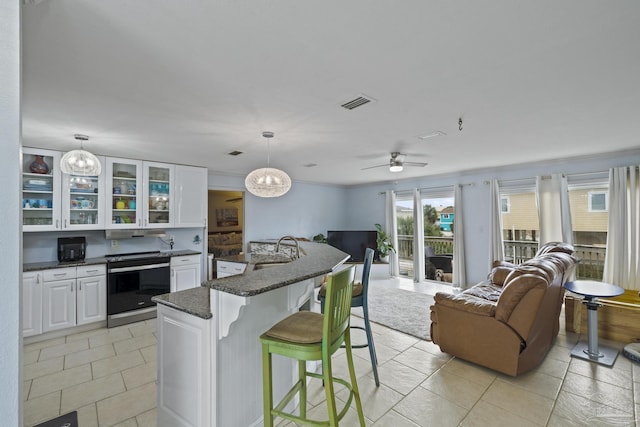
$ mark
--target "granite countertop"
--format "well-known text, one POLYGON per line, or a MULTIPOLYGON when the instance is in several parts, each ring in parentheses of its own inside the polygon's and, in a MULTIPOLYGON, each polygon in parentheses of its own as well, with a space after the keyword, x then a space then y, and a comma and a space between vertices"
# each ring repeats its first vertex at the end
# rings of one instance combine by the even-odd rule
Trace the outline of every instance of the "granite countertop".
POLYGON ((175 293, 158 296, 151 298, 154 302, 169 306, 205 319, 211 318, 212 314, 210 310, 209 289, 220 291, 243 297, 249 297, 257 295, 285 286, 329 273, 336 267, 348 260, 349 255, 329 245, 309 242, 300 242, 301 257, 293 260, 278 254, 248 254, 232 257, 226 257, 222 260, 237 262, 243 262, 249 264, 243 274, 203 282, 200 288, 189 289, 175 293), (283 265, 270 266, 266 268, 259 268, 260 264, 273 264, 279 262, 283 265))
MULTIPOLYGON (((23 272, 35 271, 39 270, 48 269, 62 268, 92 265, 106 264, 108 260, 104 257, 86 258, 82 261, 64 262, 53 261, 30 263, 23 264, 23 272)), ((192 250, 172 250, 170 251, 161 251, 162 256, 172 256, 170 257, 184 256, 201 254, 201 252, 192 250)))

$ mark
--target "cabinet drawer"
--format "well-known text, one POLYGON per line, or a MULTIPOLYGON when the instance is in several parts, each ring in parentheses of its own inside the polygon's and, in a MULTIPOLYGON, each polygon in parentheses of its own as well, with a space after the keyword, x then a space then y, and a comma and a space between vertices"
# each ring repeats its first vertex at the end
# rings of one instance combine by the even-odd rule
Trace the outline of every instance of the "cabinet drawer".
POLYGON ((79 278, 106 275, 106 265, 102 264, 98 265, 78 266, 77 268, 77 277, 79 278))
POLYGON ((193 264, 199 264, 200 262, 200 257, 202 257, 198 254, 198 255, 179 256, 173 257, 171 259, 171 263, 170 261, 171 266, 175 266, 193 264))
POLYGON ((43 278, 44 282, 57 281, 59 280, 74 279, 76 278, 76 267, 66 267, 68 268, 51 269, 43 270, 43 278))
POLYGON ((217 272, 222 272, 230 274, 242 274, 246 268, 246 264, 242 263, 238 263, 226 261, 221 261, 216 261, 217 265, 217 272))

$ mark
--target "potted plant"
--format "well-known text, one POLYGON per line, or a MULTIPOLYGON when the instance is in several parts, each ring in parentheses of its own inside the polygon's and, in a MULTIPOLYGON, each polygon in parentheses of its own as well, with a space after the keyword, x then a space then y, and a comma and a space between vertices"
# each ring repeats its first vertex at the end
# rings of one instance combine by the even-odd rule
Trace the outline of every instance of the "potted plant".
POLYGON ((377 248, 381 261, 388 262, 390 253, 395 251, 395 249, 388 234, 383 230, 381 224, 375 224, 378 233, 377 238, 377 248))

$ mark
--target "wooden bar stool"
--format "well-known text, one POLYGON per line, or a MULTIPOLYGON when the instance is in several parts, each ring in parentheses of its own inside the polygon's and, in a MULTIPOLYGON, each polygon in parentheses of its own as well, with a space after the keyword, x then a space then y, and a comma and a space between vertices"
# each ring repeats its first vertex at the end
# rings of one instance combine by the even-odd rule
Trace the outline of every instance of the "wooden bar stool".
MULTIPOLYGON (((353 344, 351 348, 361 348, 368 347, 375 383, 379 388, 379 380, 377 368, 378 363, 374 345, 373 336, 370 324, 368 308, 368 292, 370 275, 374 254, 374 250, 368 247, 365 251, 361 283, 354 283, 351 307, 362 307, 363 313, 364 327, 356 326, 350 328, 364 330, 366 335, 367 342, 363 344, 353 344)), ((318 294, 321 305, 321 312, 324 312, 325 299, 326 289, 324 284, 318 294)))
POLYGON ((262 342, 264 427, 272 427, 276 416, 298 423, 315 426, 338 426, 339 421, 345 416, 354 397, 361 427, 365 426, 364 417, 353 363, 350 334, 350 312, 355 270, 353 266, 329 276, 327 284, 327 291, 324 315, 317 313, 302 311, 289 316, 275 325, 259 337, 262 342), (277 406, 273 407, 272 384, 272 353, 298 360, 298 380, 277 406), (328 410, 328 420, 312 420, 306 418, 307 392, 307 376, 323 380, 328 410), (343 379, 333 377, 331 356, 344 344, 350 376, 350 383, 343 379), (334 390, 334 381, 349 389, 349 396, 343 408, 338 413, 334 390), (300 396, 299 416, 282 411, 298 392, 300 396), (306 371, 306 361, 322 360, 322 374, 306 371))

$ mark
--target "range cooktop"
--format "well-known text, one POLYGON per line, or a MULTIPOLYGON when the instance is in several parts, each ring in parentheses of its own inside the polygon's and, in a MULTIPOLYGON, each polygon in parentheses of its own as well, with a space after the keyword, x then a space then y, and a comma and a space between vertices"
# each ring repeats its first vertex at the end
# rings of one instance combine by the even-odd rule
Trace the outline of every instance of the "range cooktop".
POLYGON ((131 253, 115 254, 105 255, 106 260, 109 262, 113 262, 133 260, 146 259, 151 259, 161 257, 164 255, 159 251, 149 251, 147 252, 137 252, 131 253))

